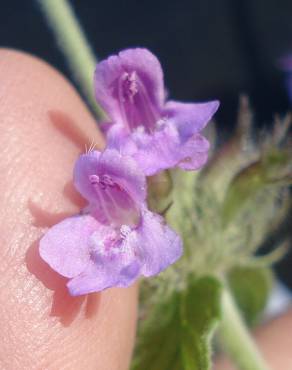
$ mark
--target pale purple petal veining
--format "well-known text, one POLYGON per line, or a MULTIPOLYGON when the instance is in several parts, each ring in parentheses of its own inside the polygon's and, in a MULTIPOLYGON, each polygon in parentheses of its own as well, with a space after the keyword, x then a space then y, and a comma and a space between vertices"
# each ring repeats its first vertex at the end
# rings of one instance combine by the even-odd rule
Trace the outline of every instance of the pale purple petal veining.
POLYGON ((142 125, 150 129, 154 126, 156 121, 159 117, 164 101, 165 94, 163 84, 163 75, 160 63, 156 57, 146 49, 138 48, 121 51, 118 55, 110 57, 104 61, 98 63, 95 72, 95 95, 97 100, 113 123, 124 124, 130 130, 142 125))
POLYGON ((77 189, 88 201, 91 209, 97 219, 101 222, 122 224, 132 219, 135 220, 139 215, 138 204, 145 201, 146 193, 146 186, 145 177, 135 161, 130 156, 123 156, 116 150, 106 150, 101 153, 94 151, 80 156, 76 163, 74 170, 74 183, 77 189))
POLYGON ((184 169, 193 170, 198 169, 206 163, 208 146, 199 134, 210 120, 219 107, 219 101, 212 101, 204 103, 184 103, 173 101, 166 102, 166 95, 163 83, 163 76, 160 64, 156 57, 146 49, 128 49, 110 57, 96 66, 95 83, 96 98, 105 110, 112 122, 107 129, 108 147, 115 148, 124 154, 131 156, 136 159, 146 175, 153 175, 163 170, 178 166, 184 169), (201 142, 202 148, 197 147, 201 142))
POLYGON ((157 274, 164 270, 180 258, 183 251, 181 238, 167 225, 162 217, 147 210, 145 210, 143 214, 142 221, 139 232, 140 244, 140 248, 143 249, 144 255, 144 263, 140 272, 145 276, 152 276, 157 274))

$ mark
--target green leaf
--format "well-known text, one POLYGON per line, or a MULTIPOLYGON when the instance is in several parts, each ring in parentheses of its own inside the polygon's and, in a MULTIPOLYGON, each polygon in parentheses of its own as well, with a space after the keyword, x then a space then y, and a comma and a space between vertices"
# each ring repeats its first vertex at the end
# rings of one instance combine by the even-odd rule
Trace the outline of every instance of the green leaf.
POLYGON ((221 315, 221 283, 216 279, 212 277, 203 277, 190 283, 189 288, 182 298, 181 315, 183 329, 182 336, 182 354, 184 365, 184 369, 189 370, 204 370, 210 368, 210 355, 211 357, 210 343, 211 337, 215 327, 221 315))
POLYGON ((209 277, 205 277, 191 281, 186 291, 180 293, 176 293, 167 301, 157 305, 150 318, 140 322, 140 329, 138 333, 138 342, 132 368, 134 370, 206 370, 210 368, 210 341, 216 324, 220 317, 221 285, 215 278, 209 277))
POLYGON ((223 225, 226 226, 238 213, 246 203, 253 196, 255 196, 258 191, 266 186, 266 183, 262 174, 262 163, 259 161, 245 168, 237 175, 235 177, 231 183, 226 194, 222 207, 222 215, 223 225))
POLYGON ((285 150, 281 150, 271 149, 264 157, 244 168, 234 177, 230 184, 222 205, 222 215, 223 225, 226 226, 242 209, 250 200, 251 204, 251 207, 254 208, 253 200, 258 193, 264 190, 268 187, 275 187, 288 186, 291 182, 291 154, 285 150))
POLYGON ((242 312, 246 321, 250 325, 254 325, 258 320, 267 303, 273 283, 273 275, 270 269, 266 268, 242 267, 238 267, 231 270, 228 275, 228 282, 235 300, 242 312))
POLYGON ((166 301, 163 301, 163 296, 161 303, 156 305, 156 306, 148 319, 140 320, 138 335, 138 341, 132 366, 132 370, 181 370, 180 363, 181 365, 179 350, 180 342, 179 338, 180 326, 179 308, 181 301, 180 294, 176 293, 166 301))
POLYGON ((182 364, 184 370, 204 370, 210 368, 210 349, 209 351, 210 344, 193 330, 186 327, 183 332, 181 343, 181 351, 183 366, 182 364))

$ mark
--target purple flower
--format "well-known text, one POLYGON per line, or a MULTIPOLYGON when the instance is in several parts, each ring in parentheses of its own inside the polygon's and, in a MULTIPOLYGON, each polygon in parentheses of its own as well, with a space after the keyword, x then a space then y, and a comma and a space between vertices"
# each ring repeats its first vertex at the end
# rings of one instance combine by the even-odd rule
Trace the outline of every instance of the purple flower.
POLYGON ((149 211, 145 205, 146 191, 145 176, 136 163, 132 158, 122 155, 115 150, 109 149, 101 153, 96 151, 80 156, 76 163, 74 173, 74 183, 78 191, 88 200, 89 204, 82 214, 68 218, 51 228, 43 237, 40 242, 40 255, 52 268, 60 274, 70 279, 67 285, 71 295, 79 295, 102 290, 113 286, 128 287, 139 275, 150 276, 157 274, 178 259, 182 252, 182 244, 179 236, 166 225, 162 217, 149 211))
POLYGON ((209 143, 200 133, 217 110, 219 105, 218 101, 197 104, 189 103, 181 103, 172 101, 166 102, 166 95, 163 82, 163 74, 160 63, 149 50, 136 48, 123 51, 116 56, 112 56, 97 65, 95 73, 95 94, 97 100, 107 114, 111 124, 106 125, 108 146, 130 155, 138 162, 140 167, 146 175, 152 175, 162 170, 177 166, 187 170, 199 169, 206 162, 209 143))

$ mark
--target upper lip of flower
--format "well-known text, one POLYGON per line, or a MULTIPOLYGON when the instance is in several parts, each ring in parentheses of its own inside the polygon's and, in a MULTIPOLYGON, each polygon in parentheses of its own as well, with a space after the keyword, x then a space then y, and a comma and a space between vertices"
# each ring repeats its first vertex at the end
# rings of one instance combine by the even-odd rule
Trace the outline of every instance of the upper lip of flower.
POLYGON ((140 204, 145 202, 146 192, 146 184, 144 175, 139 169, 135 161, 128 157, 123 157, 115 150, 107 150, 102 153, 95 151, 83 155, 77 160, 74 171, 74 181, 78 191, 86 198, 89 203, 88 210, 101 222, 119 227, 124 224, 128 224, 134 226, 139 222, 140 216, 140 204))
POLYGON ((113 126, 119 126, 123 128, 118 130, 110 128, 107 132, 108 146, 112 146, 126 154, 130 153, 136 159, 146 175, 152 175, 164 169, 179 166, 185 169, 198 169, 206 162, 208 149, 207 140, 202 138, 199 134, 216 111, 219 105, 217 101, 196 104, 175 102, 171 101, 166 102, 166 97, 161 66, 157 58, 146 49, 137 48, 123 51, 116 56, 112 56, 97 65, 95 73, 95 92, 97 100, 107 113, 113 126))
POLYGON ((130 49, 120 52, 117 56, 113 56, 102 62, 97 65, 95 73, 95 88, 96 98, 109 116, 113 122, 122 122, 125 126, 130 131, 143 124, 147 132, 153 130, 156 122, 160 117, 160 110, 163 105, 165 96, 163 84, 163 76, 160 64, 156 57, 146 49, 138 49, 130 49))
POLYGON ((143 126, 148 133, 154 131, 156 123, 160 116, 160 108, 153 103, 146 88, 142 78, 139 75, 136 70, 125 72, 117 79, 119 108, 123 123, 130 132, 134 130, 139 126, 143 126))

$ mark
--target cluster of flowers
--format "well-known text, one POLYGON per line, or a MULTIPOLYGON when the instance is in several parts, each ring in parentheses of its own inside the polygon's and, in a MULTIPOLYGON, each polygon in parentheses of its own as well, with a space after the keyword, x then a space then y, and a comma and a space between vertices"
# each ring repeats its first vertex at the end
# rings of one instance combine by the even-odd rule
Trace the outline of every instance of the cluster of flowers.
POLYGON ((141 275, 148 277, 157 274, 178 259, 182 253, 182 242, 179 236, 167 225, 161 216, 150 211, 147 207, 146 177, 177 166, 185 170, 199 169, 206 161, 209 144, 200 132, 218 109, 219 102, 215 101, 198 104, 182 103, 171 101, 166 102, 161 65, 155 56, 147 50, 138 48, 126 50, 99 63, 95 72, 95 93, 97 101, 107 114, 110 122, 103 124, 107 145, 105 151, 91 151, 79 157, 75 165, 74 174, 74 186, 88 202, 88 206, 78 215, 66 219, 51 228, 40 241, 40 255, 56 272, 70 279, 67 284, 71 296, 100 291, 113 286, 127 287, 141 275))

